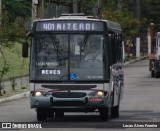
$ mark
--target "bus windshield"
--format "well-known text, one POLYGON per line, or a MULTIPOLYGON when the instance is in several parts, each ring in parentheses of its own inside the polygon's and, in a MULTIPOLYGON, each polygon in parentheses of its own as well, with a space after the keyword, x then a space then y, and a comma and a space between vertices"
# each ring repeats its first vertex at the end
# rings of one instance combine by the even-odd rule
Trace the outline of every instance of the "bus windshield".
POLYGON ((103 59, 103 47, 105 39, 104 35, 90 34, 46 34, 44 35, 35 35, 32 46, 31 54, 30 75, 30 80, 61 81, 68 81, 89 80, 104 80, 103 59))

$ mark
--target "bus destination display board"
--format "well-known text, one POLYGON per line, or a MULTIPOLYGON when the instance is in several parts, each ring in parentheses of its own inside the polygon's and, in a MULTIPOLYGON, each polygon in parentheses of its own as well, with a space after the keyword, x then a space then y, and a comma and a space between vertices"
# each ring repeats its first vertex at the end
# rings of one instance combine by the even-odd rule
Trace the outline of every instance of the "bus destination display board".
POLYGON ((54 21, 37 21, 36 26, 36 31, 103 31, 103 22, 91 21, 61 21, 63 20, 59 21, 55 20, 57 21, 52 20, 54 21))

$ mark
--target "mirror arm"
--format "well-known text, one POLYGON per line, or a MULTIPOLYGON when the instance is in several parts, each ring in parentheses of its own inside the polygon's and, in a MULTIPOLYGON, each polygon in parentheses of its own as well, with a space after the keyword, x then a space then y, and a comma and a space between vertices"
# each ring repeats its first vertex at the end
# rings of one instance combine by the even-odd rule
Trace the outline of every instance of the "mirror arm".
POLYGON ((29 37, 33 37, 33 32, 28 32, 26 35, 25 41, 27 41, 29 37))

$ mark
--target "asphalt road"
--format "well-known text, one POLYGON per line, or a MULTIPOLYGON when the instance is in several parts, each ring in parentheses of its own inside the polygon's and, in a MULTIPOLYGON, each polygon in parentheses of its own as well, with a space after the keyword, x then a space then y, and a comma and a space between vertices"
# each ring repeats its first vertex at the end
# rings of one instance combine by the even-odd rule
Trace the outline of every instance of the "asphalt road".
MULTIPOLYGON (((52 127, 55 131, 60 129, 65 131, 69 130, 71 131, 76 129, 77 130, 84 130, 84 128, 89 131, 90 130, 104 130, 108 127, 119 127, 128 122, 159 122, 160 125, 160 79, 151 78, 150 73, 148 69, 148 60, 143 60, 130 64, 125 67, 125 78, 124 97, 121 103, 120 110, 120 118, 112 119, 108 122, 101 122, 98 117, 99 113, 91 113, 87 114, 83 113, 65 113, 65 118, 52 118, 45 122, 39 122, 45 127, 52 127)), ((0 122, 28 122, 33 123, 37 122, 36 118, 36 114, 34 109, 30 109, 29 98, 23 98, 18 100, 7 102, 0 103, 0 122)), ((158 130, 160 129, 154 128, 144 128, 140 130, 158 130)), ((135 130, 139 130, 139 128, 125 128, 125 129, 135 130)), ((113 128, 107 130, 116 130, 113 128)), ((124 128, 120 128, 119 130, 123 130, 124 128)), ((51 129, 47 128, 46 131, 51 129)))

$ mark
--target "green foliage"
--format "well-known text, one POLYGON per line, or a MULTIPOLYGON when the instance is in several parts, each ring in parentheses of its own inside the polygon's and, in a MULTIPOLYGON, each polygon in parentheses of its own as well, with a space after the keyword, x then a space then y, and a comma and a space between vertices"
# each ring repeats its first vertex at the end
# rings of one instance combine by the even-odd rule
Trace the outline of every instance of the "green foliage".
POLYGON ((6 48, 6 47, 8 48, 12 48, 12 47, 14 44, 14 42, 19 40, 19 39, 24 37, 25 36, 25 32, 24 28, 19 27, 20 24, 19 23, 20 19, 18 19, 14 22, 13 23, 9 23, 8 19, 9 19, 8 15, 6 13, 5 16, 2 17, 2 25, 0 27, 0 43, 1 47, 6 48))
POLYGON ((85 0, 81 1, 81 5, 80 3, 81 7, 81 12, 82 12, 86 15, 93 15, 93 11, 92 13, 94 7, 96 7, 96 1, 94 0, 90 0, 88 3, 88 0, 85 0))
POLYGON ((117 10, 117 5, 116 0, 103 0, 102 4, 101 5, 102 8, 104 9, 108 9, 117 10))
POLYGON ((122 25, 123 33, 123 37, 127 39, 134 36, 138 34, 138 28, 140 28, 140 21, 132 16, 132 14, 130 14, 127 12, 123 12, 120 10, 105 9, 107 10, 103 11, 103 17, 106 19, 114 21, 120 23, 122 25))
MULTIPOLYGON (((21 51, 22 45, 19 43, 13 43, 12 47, 10 48, 6 48, 8 47, 3 48, 3 52, 5 57, 6 63, 6 67, 8 67, 8 68, 7 72, 5 68, 5 70, 6 72, 3 71, 4 65, 4 61, 2 57, 2 55, 0 55, 0 72, 1 70, 0 74, 2 75, 2 71, 4 72, 3 79, 5 79, 14 78, 14 77, 23 75, 28 74, 29 68, 29 59, 25 59, 24 63, 23 60, 24 60, 21 55, 21 51)), ((10 81, 12 82, 13 89, 14 87, 13 85, 15 84, 14 81, 10 81)), ((1 78, 0 80, 2 80, 1 78)), ((2 86, 3 88, 3 85, 2 86)), ((5 90, 5 87, 4 88, 5 90)))
POLYGON ((15 18, 20 17, 24 18, 32 16, 31 15, 31 1, 29 0, 24 0, 24 3, 23 1, 7 0, 3 0, 3 12, 9 12, 10 16, 9 17, 9 21, 10 23, 15 21, 15 18))
MULTIPOLYGON (((16 12, 14 15, 12 13, 14 12, 10 12, 13 10, 7 10, 6 6, 7 4, 10 8, 9 4, 14 2, 12 1, 6 0, 4 1, 5 5, 5 8, 3 7, 4 10, 2 15, 1 17, 0 36, 0 59, 1 63, 0 70, 0 93, 2 89, 2 80, 6 74, 10 71, 10 65, 8 65, 8 60, 4 51, 5 51, 6 48, 10 49, 14 47, 15 40, 16 41, 17 41, 25 35, 25 30, 23 26, 21 26, 21 24, 23 21, 22 17, 14 17, 16 16, 16 12)), ((15 8, 19 8, 17 7, 15 6, 15 8)), ((15 1, 14 4, 12 5, 15 5, 15 1)))
POLYGON ((153 22, 157 24, 159 24, 160 22, 160 5, 159 7, 160 3, 160 0, 151 0, 150 2, 150 6, 148 14, 149 14, 149 18, 148 19, 153 22))

